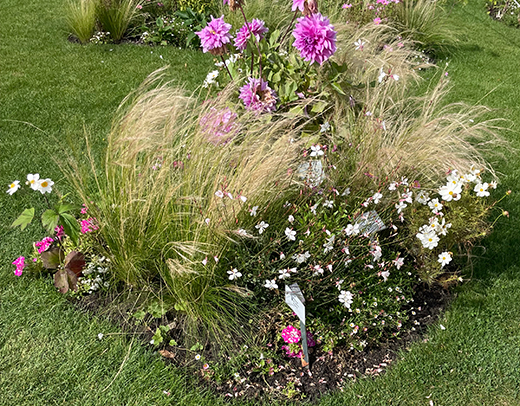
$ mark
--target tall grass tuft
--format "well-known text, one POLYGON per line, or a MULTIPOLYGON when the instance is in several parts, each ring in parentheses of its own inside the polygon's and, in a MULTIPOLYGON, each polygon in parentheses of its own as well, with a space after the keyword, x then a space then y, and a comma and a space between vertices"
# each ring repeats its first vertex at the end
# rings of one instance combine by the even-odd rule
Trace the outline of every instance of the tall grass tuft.
POLYGON ((186 316, 188 330, 196 337, 203 331, 210 336, 221 336, 244 315, 246 307, 241 305, 248 293, 229 283, 227 270, 213 258, 222 258, 239 237, 237 220, 249 207, 249 200, 267 207, 291 182, 291 169, 297 160, 300 145, 296 140, 301 128, 294 117, 272 117, 246 114, 236 117, 230 139, 225 142, 216 142, 214 137, 199 120, 227 108, 234 89, 226 89, 219 98, 201 103, 197 98, 185 96, 181 91, 166 84, 155 87, 161 75, 155 73, 139 90, 124 101, 109 137, 106 158, 102 172, 92 163, 93 183, 76 175, 82 172, 73 159, 67 173, 85 203, 93 201, 92 212, 101 224, 100 234, 108 254, 112 259, 116 279, 137 288, 148 285, 164 286, 163 294, 171 297, 177 309, 186 316), (222 198, 219 191, 227 194, 222 198))
POLYGON ((110 37, 116 42, 120 42, 137 13, 137 7, 140 3, 140 0, 98 0, 96 10, 96 14, 99 21, 105 32, 110 32, 110 37))
POLYGON ((70 30, 79 40, 83 44, 88 43, 93 34, 96 22, 96 4, 97 0, 67 0, 65 14, 67 24, 70 30))

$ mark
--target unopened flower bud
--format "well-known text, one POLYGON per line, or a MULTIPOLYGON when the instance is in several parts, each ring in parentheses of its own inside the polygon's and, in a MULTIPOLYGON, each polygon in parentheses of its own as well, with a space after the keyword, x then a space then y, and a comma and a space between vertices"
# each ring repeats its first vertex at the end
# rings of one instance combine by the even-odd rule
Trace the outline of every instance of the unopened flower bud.
POLYGON ((503 210, 502 215, 505 216, 509 218, 509 212, 508 211, 504 211, 503 210))

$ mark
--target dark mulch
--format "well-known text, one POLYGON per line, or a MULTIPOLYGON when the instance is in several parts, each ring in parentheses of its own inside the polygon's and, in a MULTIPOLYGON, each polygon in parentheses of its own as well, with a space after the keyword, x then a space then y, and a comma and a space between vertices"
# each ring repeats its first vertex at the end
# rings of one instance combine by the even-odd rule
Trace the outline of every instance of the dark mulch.
MULTIPOLYGON (((411 316, 407 330, 395 338, 388 339, 376 347, 366 348, 364 352, 351 351, 347 348, 336 348, 333 354, 326 353, 318 346, 310 349, 310 367, 302 367, 300 359, 286 359, 282 365, 278 365, 279 371, 271 375, 254 372, 245 368, 241 374, 224 382, 217 383, 212 377, 211 370, 204 370, 194 366, 192 354, 178 347, 162 346, 160 352, 166 362, 195 371, 200 385, 227 398, 244 398, 265 399, 271 397, 290 397, 315 402, 325 393, 341 389, 344 383, 365 376, 376 376, 382 374, 389 365, 397 360, 399 350, 405 349, 413 342, 427 339, 424 335, 428 326, 436 321, 451 299, 451 294, 439 285, 430 287, 422 286, 417 288, 413 303, 415 314, 411 316)), ((128 314, 132 312, 132 308, 110 307, 115 298, 94 294, 75 301, 77 307, 87 312, 105 316, 120 326, 124 332, 139 333, 144 343, 149 343, 158 324, 138 327, 130 320, 128 314)), ((160 321, 160 324, 170 323, 172 336, 176 339, 181 337, 181 329, 173 318, 160 321)))

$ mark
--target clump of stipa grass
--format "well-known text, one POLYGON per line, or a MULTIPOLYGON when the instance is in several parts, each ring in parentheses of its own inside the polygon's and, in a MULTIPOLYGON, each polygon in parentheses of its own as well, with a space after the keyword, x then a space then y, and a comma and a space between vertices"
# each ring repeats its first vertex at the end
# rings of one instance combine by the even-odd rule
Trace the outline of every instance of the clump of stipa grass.
POLYGON ((66 4, 65 15, 67 24, 70 30, 78 39, 83 44, 88 43, 93 34, 96 22, 96 4, 97 0, 68 0, 66 4))
POLYGON ((137 14, 137 7, 140 3, 140 0, 98 0, 96 7, 96 16, 104 31, 110 33, 110 37, 116 42, 121 41, 130 24, 137 14))
POLYGON ((233 131, 216 143, 215 138, 201 122, 201 118, 224 109, 233 109, 230 99, 235 89, 226 89, 216 100, 208 100, 201 104, 197 98, 187 96, 169 84, 157 85, 160 75, 155 73, 139 90, 124 101, 110 134, 103 173, 95 176, 95 190, 88 190, 88 180, 72 179, 84 202, 94 201, 93 213, 100 223, 100 235, 114 266, 114 275, 118 280, 135 287, 162 283, 164 294, 172 296, 176 308, 188 317, 187 328, 196 336, 202 328, 212 336, 218 336, 244 314, 245 308, 239 303, 247 293, 229 286, 226 271, 218 261, 232 246, 238 230, 237 219, 249 206, 249 201, 266 206, 290 185, 291 170, 298 158, 299 144, 296 140, 301 129, 294 117, 245 114, 234 116, 233 131))

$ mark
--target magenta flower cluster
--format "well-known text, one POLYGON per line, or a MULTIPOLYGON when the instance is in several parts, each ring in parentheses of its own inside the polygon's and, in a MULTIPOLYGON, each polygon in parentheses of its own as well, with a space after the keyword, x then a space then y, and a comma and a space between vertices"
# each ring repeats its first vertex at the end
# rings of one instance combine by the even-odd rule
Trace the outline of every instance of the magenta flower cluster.
POLYGON ((229 24, 224 22, 224 15, 216 19, 211 15, 212 20, 207 25, 204 29, 196 33, 200 38, 204 53, 209 52, 216 56, 225 54, 227 50, 227 45, 230 41, 232 37, 229 33, 232 26, 229 24))
POLYGON ((42 241, 36 242, 35 241, 34 246, 38 249, 38 253, 41 253, 47 250, 51 245, 54 241, 53 238, 49 237, 45 237, 42 241))
POLYGON ((292 35, 296 38, 292 46, 298 49, 300 55, 303 59, 312 63, 316 62, 321 65, 335 53, 336 49, 336 33, 328 18, 323 17, 319 12, 311 16, 299 18, 292 35))
POLYGON ((259 41, 264 38, 265 34, 268 32, 268 28, 265 25, 264 21, 258 19, 254 19, 248 24, 244 24, 237 33, 236 37, 234 41, 236 48, 242 51, 246 49, 247 45, 247 42, 251 35, 251 32, 255 37, 257 41, 259 41))
POLYGON ((299 342, 301 338, 301 334, 300 330, 291 325, 287 326, 282 332, 282 337, 286 343, 290 344, 299 342))
POLYGON ((238 115, 228 108, 217 110, 216 108, 212 107, 209 112, 201 117, 199 123, 203 131, 207 136, 209 141, 217 145, 222 145, 228 142, 236 134, 237 124, 235 121, 238 115))
POLYGON ((25 257, 21 256, 15 260, 15 261, 11 263, 16 266, 16 271, 15 269, 14 273, 16 276, 21 276, 24 268, 25 266, 25 257))
MULTIPOLYGON (((284 340, 288 345, 283 345, 281 348, 286 351, 286 355, 290 358, 296 358, 302 356, 302 350, 295 351, 294 346, 291 350, 291 344, 296 344, 300 342, 301 336, 301 331, 290 325, 283 330, 281 335, 284 340)), ((307 339, 307 343, 308 347, 314 347, 316 344, 313 335, 309 332, 306 333, 307 339)))
POLYGON ((83 235, 84 234, 100 229, 99 228, 96 223, 96 219, 94 218, 88 218, 88 219, 80 221, 80 225, 81 227, 80 231, 83 235))
POLYGON ((248 82, 244 86, 240 88, 240 93, 239 97, 244 103, 246 109, 259 113, 266 112, 271 112, 276 110, 276 98, 277 96, 274 90, 269 87, 267 82, 262 79, 248 78, 248 82))

